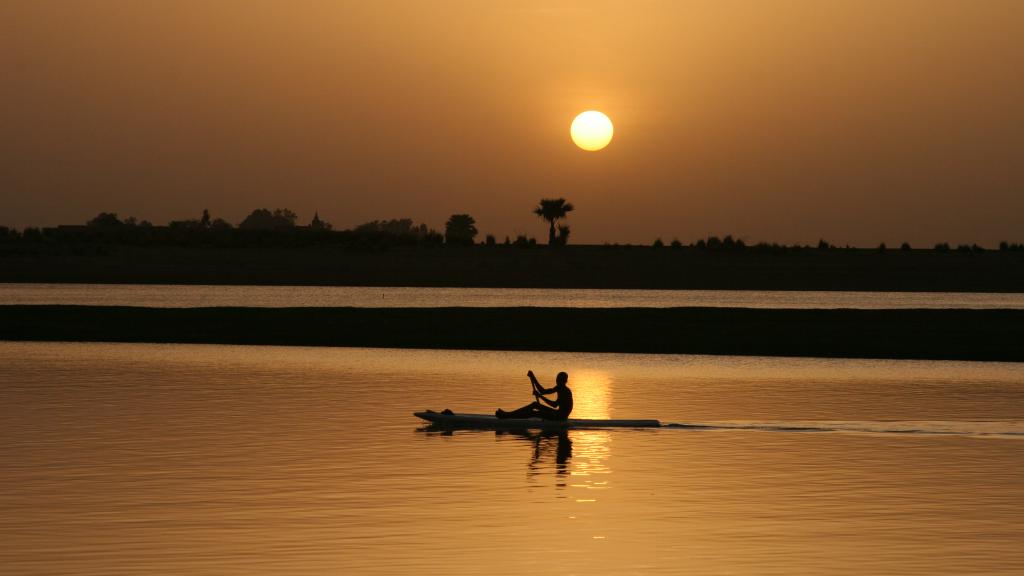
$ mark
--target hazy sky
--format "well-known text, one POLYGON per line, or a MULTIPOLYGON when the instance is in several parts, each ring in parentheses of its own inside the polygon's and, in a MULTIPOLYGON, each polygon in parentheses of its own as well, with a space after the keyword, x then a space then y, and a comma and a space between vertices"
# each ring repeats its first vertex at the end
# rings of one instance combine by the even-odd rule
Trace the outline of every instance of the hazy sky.
POLYGON ((291 207, 307 222, 315 211, 339 228, 375 219, 410 217, 440 229, 450 213, 470 212, 484 234, 546 236, 546 226, 529 212, 539 198, 565 196, 578 207, 569 220, 573 243, 638 242, 730 234, 752 241, 815 242, 821 237, 838 244, 1024 241, 1024 2, 1019 0, 551 1, 122 0, 1 0, 0 13, 0 224, 18 227, 83 222, 103 210, 160 222, 198 216, 203 208, 236 224, 253 208, 291 207), (569 124, 577 112, 603 110, 616 125, 615 140, 601 152, 582 152, 569 141, 569 124))

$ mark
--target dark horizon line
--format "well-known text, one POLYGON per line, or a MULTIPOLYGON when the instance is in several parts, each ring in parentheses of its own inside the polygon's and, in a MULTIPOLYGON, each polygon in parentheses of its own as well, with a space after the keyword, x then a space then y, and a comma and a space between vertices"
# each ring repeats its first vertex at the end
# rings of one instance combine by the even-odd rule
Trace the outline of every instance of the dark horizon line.
MULTIPOLYGON (((139 221, 130 216, 112 226, 95 225, 91 223, 79 224, 60 224, 53 226, 26 226, 21 229, 0 225, 0 242, 6 237, 24 238, 26 233, 44 235, 48 232, 79 231, 109 231, 119 229, 148 229, 165 231, 170 230, 204 233, 208 232, 223 233, 227 232, 250 233, 276 233, 303 230, 327 235, 334 234, 374 234, 401 236, 403 234, 380 230, 373 232, 360 231, 359 228, 372 224, 408 221, 415 228, 415 221, 410 218, 397 218, 386 220, 374 220, 345 229, 335 229, 327 222, 315 215, 313 221, 306 225, 296 224, 282 225, 269 228, 244 228, 219 218, 202 226, 199 219, 171 220, 166 224, 154 224, 146 220, 139 221), (221 227, 215 226, 217 221, 223 223, 221 227)), ((1024 250, 1024 244, 1002 240, 992 248, 975 242, 954 244, 947 242, 938 242, 931 246, 913 247, 908 241, 891 247, 884 242, 871 246, 846 244, 842 245, 833 244, 820 237, 816 244, 802 243, 785 244, 761 240, 755 243, 738 236, 728 234, 724 236, 711 235, 703 236, 688 244, 684 244, 676 237, 666 243, 659 235, 650 243, 623 242, 604 240, 594 243, 574 243, 579 247, 639 247, 690 248, 722 250, 754 248, 771 249, 883 250, 984 251, 1015 251, 1024 250)), ((540 246, 547 246, 536 241, 536 237, 523 234, 505 235, 505 242, 498 240, 496 235, 487 233, 484 241, 474 242, 474 245, 530 243, 540 246)), ((441 232, 420 223, 430 233, 444 236, 441 232)), ((116 219, 117 213, 108 213, 116 219)), ((101 211, 100 216, 108 214, 101 211)))

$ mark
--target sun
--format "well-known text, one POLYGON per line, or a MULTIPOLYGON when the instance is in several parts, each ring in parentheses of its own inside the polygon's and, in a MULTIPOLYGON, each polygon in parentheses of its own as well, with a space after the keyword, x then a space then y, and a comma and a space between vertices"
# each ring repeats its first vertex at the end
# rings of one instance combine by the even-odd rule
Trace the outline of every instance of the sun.
POLYGON ((612 139, 614 130, 612 123, 606 115, 599 111, 592 110, 583 112, 576 116, 571 125, 570 132, 571 138, 578 147, 587 151, 596 151, 605 148, 612 139))

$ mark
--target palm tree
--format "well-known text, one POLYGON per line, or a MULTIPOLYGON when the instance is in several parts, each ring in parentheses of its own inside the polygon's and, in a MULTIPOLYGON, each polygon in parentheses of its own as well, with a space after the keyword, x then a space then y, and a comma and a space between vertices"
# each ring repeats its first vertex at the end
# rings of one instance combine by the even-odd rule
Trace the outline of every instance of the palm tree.
POLYGON ((453 214, 446 223, 445 241, 449 244, 454 244, 473 245, 474 239, 478 232, 475 226, 475 219, 468 214, 453 214))
POLYGON ((549 223, 549 246, 556 246, 556 224, 558 220, 566 218, 568 213, 574 210, 574 206, 563 198, 556 199, 542 199, 536 209, 532 212, 549 223))

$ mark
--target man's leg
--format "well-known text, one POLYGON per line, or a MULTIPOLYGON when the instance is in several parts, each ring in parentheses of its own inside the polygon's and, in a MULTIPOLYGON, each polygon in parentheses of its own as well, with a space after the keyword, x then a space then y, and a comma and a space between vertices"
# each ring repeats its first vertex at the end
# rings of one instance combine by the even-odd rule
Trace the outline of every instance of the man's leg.
POLYGON ((545 420, 565 420, 561 416, 558 411, 549 407, 540 405, 538 403, 535 414, 541 418, 545 420))
POLYGON ((498 411, 498 418, 529 418, 534 416, 539 406, 537 402, 532 403, 510 412, 498 411))

